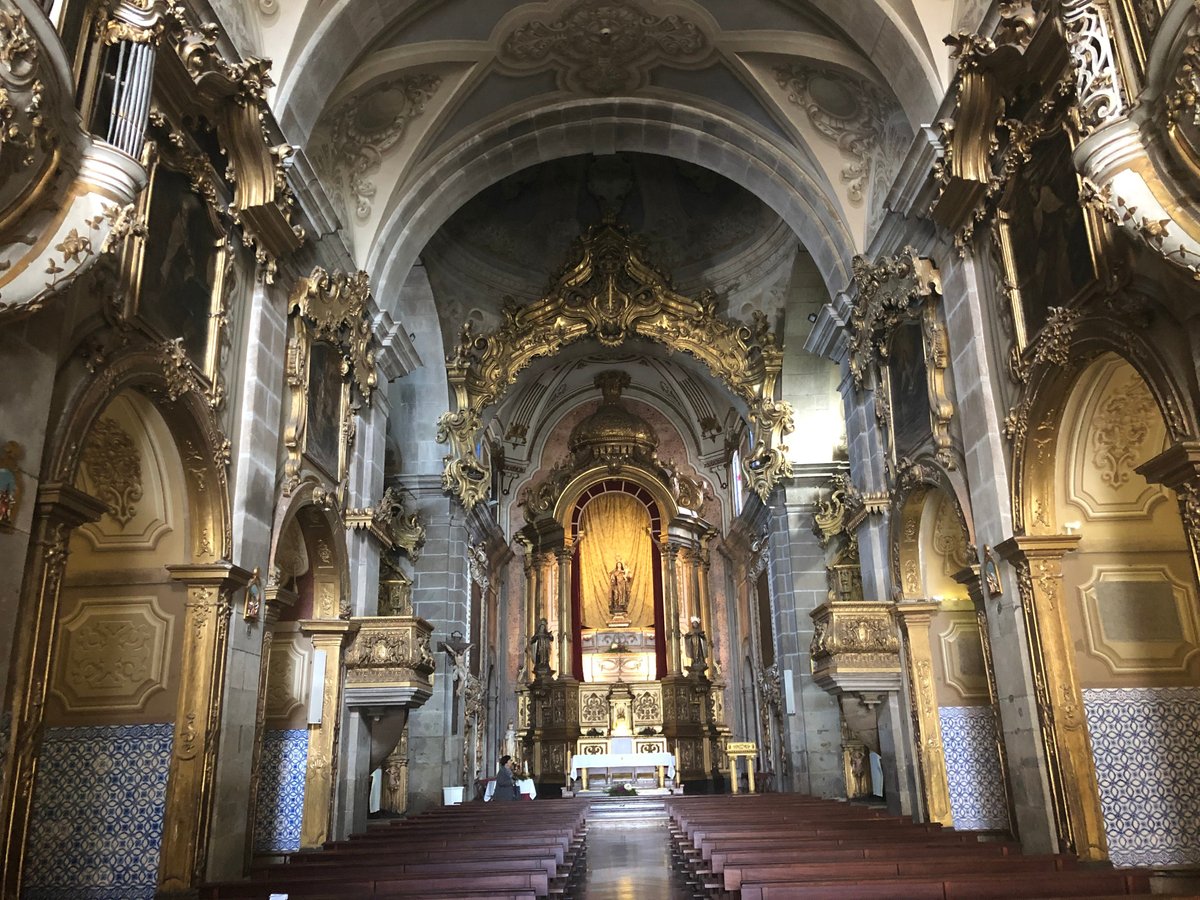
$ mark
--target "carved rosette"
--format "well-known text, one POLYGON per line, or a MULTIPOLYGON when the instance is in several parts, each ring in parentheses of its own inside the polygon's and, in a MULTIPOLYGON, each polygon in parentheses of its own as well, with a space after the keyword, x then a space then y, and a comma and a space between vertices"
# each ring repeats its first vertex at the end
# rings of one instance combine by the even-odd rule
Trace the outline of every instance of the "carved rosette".
POLYGON ((783 355, 763 315, 746 324, 717 316, 715 298, 705 293, 695 300, 672 291, 665 277, 645 260, 637 242, 623 229, 608 220, 588 230, 573 250, 573 256, 546 297, 523 307, 505 304, 501 326, 488 334, 476 335, 465 324, 458 345, 447 360, 448 379, 455 392, 457 408, 440 416, 436 439, 449 445, 443 473, 443 488, 470 509, 488 495, 491 471, 489 465, 475 454, 485 409, 495 404, 534 358, 553 356, 575 341, 591 338, 613 348, 640 336, 697 358, 748 407, 748 418, 755 432, 755 452, 743 462, 744 475, 764 503, 779 480, 792 475, 783 438, 793 430, 793 411, 789 403, 774 399, 783 355))
POLYGON ((815 681, 827 690, 858 690, 874 687, 878 689, 897 686, 900 670, 900 645, 890 606, 881 603, 864 601, 852 602, 839 601, 823 604, 812 612, 815 628, 810 648, 815 681))

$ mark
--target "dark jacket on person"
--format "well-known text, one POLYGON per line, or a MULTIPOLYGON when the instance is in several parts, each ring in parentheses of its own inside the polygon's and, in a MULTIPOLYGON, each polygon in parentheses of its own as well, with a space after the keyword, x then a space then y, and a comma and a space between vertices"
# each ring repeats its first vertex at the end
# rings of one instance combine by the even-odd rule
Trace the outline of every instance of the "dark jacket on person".
POLYGON ((516 788, 512 771, 506 766, 502 766, 498 771, 495 781, 495 785, 492 798, 493 802, 500 801, 512 801, 516 799, 516 788))

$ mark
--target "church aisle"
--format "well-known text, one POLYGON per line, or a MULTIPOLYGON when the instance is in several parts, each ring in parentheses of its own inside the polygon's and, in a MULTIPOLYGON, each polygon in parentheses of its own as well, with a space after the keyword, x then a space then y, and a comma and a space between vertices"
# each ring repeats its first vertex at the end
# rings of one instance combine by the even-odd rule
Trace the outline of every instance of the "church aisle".
POLYGON ((663 815, 638 820, 590 821, 587 842, 588 873, 583 897, 587 900, 690 900, 691 894, 671 872, 667 818, 663 815))

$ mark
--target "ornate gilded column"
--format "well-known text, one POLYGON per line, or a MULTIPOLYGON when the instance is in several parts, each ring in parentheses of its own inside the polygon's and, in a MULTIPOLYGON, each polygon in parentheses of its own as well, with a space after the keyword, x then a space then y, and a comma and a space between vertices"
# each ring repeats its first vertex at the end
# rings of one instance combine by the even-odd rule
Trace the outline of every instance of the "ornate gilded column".
POLYGON ((216 754, 225 677, 225 662, 233 591, 248 584, 253 574, 226 561, 167 566, 171 578, 186 585, 187 594, 183 625, 184 634, 178 700, 165 802, 164 828, 159 867, 159 892, 176 893, 196 888, 204 878, 208 832, 211 822, 215 792, 216 754))
POLYGON ((1075 549, 1080 539, 1079 535, 1014 536, 995 548, 1015 568, 1027 634, 1034 684, 1060 846, 1086 860, 1104 860, 1107 856, 1107 846, 1090 741, 1075 665, 1074 650, 1062 598, 1062 561, 1065 554, 1075 549))
POLYGON ((320 723, 308 725, 308 754, 300 844, 301 848, 319 848, 330 836, 335 763, 341 707, 342 649, 349 637, 358 630, 359 624, 341 620, 305 620, 300 623, 301 632, 312 639, 314 650, 326 653, 322 692, 320 723))
POLYGON ((1181 517, 1185 533, 1190 546, 1196 580, 1200 584, 1200 440, 1178 442, 1157 456, 1137 467, 1136 471, 1152 483, 1159 483, 1175 491, 1178 497, 1181 517))
POLYGON ((667 675, 681 675, 680 638, 679 621, 678 560, 679 546, 674 543, 668 543, 663 554, 664 564, 667 577, 664 592, 664 622, 667 657, 667 675))
POLYGON ((1017 838, 1017 820, 1009 777, 1007 746, 1004 739, 998 691, 993 663, 992 645, 979 565, 974 563, 955 574, 955 580, 966 587, 974 604, 988 689, 989 702, 993 713, 994 738, 996 746, 1001 781, 1005 795, 1005 801, 1010 831, 1017 838))
POLYGON ((63 482, 44 483, 37 494, 36 523, 18 617, 22 625, 14 635, 12 723, 5 756, 7 763, 3 787, 6 834, 3 862, 3 897, 18 897, 43 728, 44 706, 51 668, 54 637, 57 629, 60 590, 66 566, 70 531, 82 524, 100 519, 108 505, 63 482))
POLYGON ((916 738, 917 755, 929 821, 952 827, 953 823, 933 668, 929 629, 932 618, 939 608, 938 602, 908 602, 896 604, 892 609, 904 637, 905 658, 916 738))
POLYGON ((573 677, 572 649, 574 642, 574 625, 571 614, 571 567, 573 552, 570 547, 559 548, 555 553, 558 565, 557 600, 559 631, 557 647, 558 675, 560 679, 573 677))

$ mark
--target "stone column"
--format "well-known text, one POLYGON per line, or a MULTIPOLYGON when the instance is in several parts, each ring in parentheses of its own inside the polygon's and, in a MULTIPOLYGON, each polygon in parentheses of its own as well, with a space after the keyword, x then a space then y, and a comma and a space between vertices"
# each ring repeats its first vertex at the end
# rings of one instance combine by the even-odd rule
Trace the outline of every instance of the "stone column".
POLYGON ((17 897, 19 892, 43 730, 43 718, 58 619, 60 589, 65 571, 71 530, 85 523, 98 520, 108 505, 62 482, 45 482, 38 491, 33 534, 18 617, 21 627, 14 632, 12 700, 12 720, 5 749, 5 766, 1 809, 6 813, 2 874, 3 897, 17 897))
POLYGON ((356 624, 339 620, 306 620, 301 622, 301 632, 312 639, 314 650, 325 652, 325 665, 321 707, 321 723, 308 725, 309 743, 300 844, 301 848, 318 848, 331 837, 335 762, 337 758, 338 727, 341 709, 342 650, 348 638, 357 628, 356 624))
POLYGON ((187 595, 183 625, 184 634, 178 699, 165 802, 164 823, 159 869, 160 894, 182 893, 196 888, 206 875, 209 832, 216 799, 215 771, 222 718, 229 624, 232 610, 232 592, 248 583, 252 574, 224 560, 215 563, 168 566, 171 578, 186 585, 187 595))
POLYGON ((1032 664, 1040 726, 1046 752, 1048 771, 1059 841, 1063 849, 1087 860, 1104 860, 1108 855, 1091 746, 1084 712, 1083 699, 1075 669, 1075 653, 1062 595, 1062 561, 1065 554, 1075 549, 1080 539, 1078 535, 1014 536, 995 548, 1015 568, 1032 664))
POLYGON ((905 602, 892 607, 903 636, 910 702, 914 714, 916 754, 920 771, 927 820, 952 827, 953 822, 933 671, 929 629, 932 618, 939 608, 937 602, 905 602))
POLYGON ((1012 789, 1009 779, 1007 752, 1000 715, 999 698, 993 662, 992 644, 979 565, 971 565, 955 574, 955 580, 966 587, 975 607, 990 704, 993 716, 993 722, 1000 778, 1004 790, 1006 807, 1010 829, 1017 838, 1017 817, 1013 808, 1012 789))

